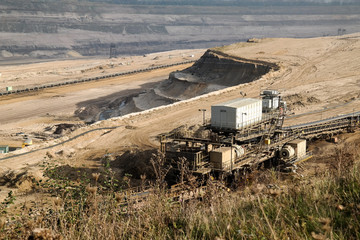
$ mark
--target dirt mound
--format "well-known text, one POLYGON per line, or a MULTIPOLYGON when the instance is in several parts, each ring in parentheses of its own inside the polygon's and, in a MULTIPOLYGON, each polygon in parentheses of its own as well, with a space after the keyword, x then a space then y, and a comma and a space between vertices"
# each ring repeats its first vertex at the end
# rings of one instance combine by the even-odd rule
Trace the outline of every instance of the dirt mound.
POLYGON ((322 102, 320 100, 314 97, 308 97, 307 100, 308 103, 317 103, 322 102))
POLYGON ((78 109, 74 112, 74 115, 87 122, 89 122, 93 121, 94 116, 98 115, 101 110, 101 108, 96 105, 89 105, 91 106, 83 107, 82 107, 78 109))
POLYGON ((54 131, 54 132, 52 133, 61 135, 69 133, 76 130, 77 129, 84 126, 83 124, 74 124, 64 123, 60 123, 62 124, 58 124, 53 127, 54 131))
POLYGON ((211 132, 203 127, 205 126, 201 125, 197 124, 197 125, 190 126, 186 125, 183 125, 171 131, 170 133, 175 135, 179 137, 188 137, 205 138, 209 137, 210 133, 211 132))
POLYGON ((0 53, 0 57, 6 58, 10 57, 13 57, 13 54, 11 52, 4 50, 3 49, 0 53))
MULTIPOLYGON (((76 151, 72 148, 65 148, 60 150, 54 153, 57 155, 63 157, 69 158, 73 157, 76 153, 76 151)), ((50 159, 49 155, 51 154, 52 156, 52 153, 48 153, 50 154, 47 154, 50 159)))
POLYGON ((197 78, 197 82, 211 83, 221 85, 225 87, 251 82, 259 78, 263 75, 269 72, 271 68, 267 65, 257 64, 234 60, 229 58, 219 56, 210 50, 208 50, 194 65, 187 69, 181 72, 192 74, 192 78, 197 78))
POLYGON ((286 102, 289 110, 291 111, 294 110, 298 110, 309 105, 316 104, 322 101, 313 96, 307 96, 304 94, 300 94, 296 93, 298 94, 293 94, 286 96, 283 97, 283 98, 286 102))
POLYGON ((127 96, 121 96, 112 100, 95 102, 95 104, 88 104, 85 106, 78 109, 74 112, 74 115, 87 122, 93 122, 108 119, 114 117, 125 115, 129 113, 140 111, 143 110, 137 107, 134 101, 134 97, 138 96, 138 94, 132 94, 127 96))
POLYGON ((149 109, 160 106, 170 104, 175 102, 175 100, 168 98, 164 96, 160 95, 157 94, 154 89, 150 89, 144 93, 142 93, 132 99, 137 109, 144 110, 149 109))
POLYGON ((158 88, 160 90, 161 94, 165 95, 174 99, 183 100, 207 93, 207 88, 208 84, 204 83, 195 83, 184 80, 180 80, 175 78, 169 78, 169 79, 163 82, 158 88))
POLYGON ((0 186, 5 186, 11 188, 16 188, 19 190, 24 192, 32 190, 34 185, 33 184, 33 180, 39 180, 43 178, 43 174, 39 171, 21 170, 9 170, 2 173, 1 172, 0 182, 0 186))
POLYGON ((120 169, 125 173, 130 174, 135 178, 139 179, 141 175, 145 174, 148 178, 153 178, 154 176, 153 169, 151 164, 150 161, 153 156, 156 152, 156 150, 145 150, 145 151, 138 149, 133 149, 135 150, 130 150, 125 152, 125 153, 120 156, 116 157, 115 161, 110 162, 110 166, 111 168, 120 169))
POLYGON ((67 51, 66 54, 67 56, 72 57, 81 57, 83 56, 79 53, 73 50, 69 50, 71 51, 67 51))

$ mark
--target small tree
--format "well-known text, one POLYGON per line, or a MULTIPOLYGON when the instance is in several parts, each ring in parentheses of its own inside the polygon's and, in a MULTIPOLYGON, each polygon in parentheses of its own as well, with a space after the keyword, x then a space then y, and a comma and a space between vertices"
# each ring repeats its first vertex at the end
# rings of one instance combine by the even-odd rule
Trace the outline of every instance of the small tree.
POLYGON ((161 189, 165 189, 167 185, 165 180, 166 176, 171 168, 171 166, 166 166, 166 161, 165 154, 161 152, 157 152, 156 154, 153 154, 151 159, 150 160, 151 163, 156 177, 156 186, 160 188, 161 189))

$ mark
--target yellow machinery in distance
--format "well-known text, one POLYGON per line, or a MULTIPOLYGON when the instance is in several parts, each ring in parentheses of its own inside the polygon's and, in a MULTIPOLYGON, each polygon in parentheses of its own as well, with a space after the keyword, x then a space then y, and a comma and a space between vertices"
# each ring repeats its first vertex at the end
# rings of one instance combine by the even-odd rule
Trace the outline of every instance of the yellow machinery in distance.
POLYGON ((22 145, 22 148, 29 146, 31 146, 33 144, 32 139, 29 138, 25 139, 25 140, 22 145))

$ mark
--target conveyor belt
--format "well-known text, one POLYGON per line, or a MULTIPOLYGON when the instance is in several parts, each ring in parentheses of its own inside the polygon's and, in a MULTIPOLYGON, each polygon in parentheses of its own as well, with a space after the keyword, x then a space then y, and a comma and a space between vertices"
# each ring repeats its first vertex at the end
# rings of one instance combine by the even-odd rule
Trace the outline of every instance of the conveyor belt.
POLYGON ((339 116, 334 117, 316 121, 311 122, 307 123, 300 124, 287 127, 283 127, 282 130, 292 130, 305 128, 311 126, 319 125, 327 123, 335 122, 339 120, 344 120, 346 119, 351 120, 351 119, 355 120, 355 118, 358 122, 360 115, 360 111, 358 112, 357 112, 346 114, 339 116))

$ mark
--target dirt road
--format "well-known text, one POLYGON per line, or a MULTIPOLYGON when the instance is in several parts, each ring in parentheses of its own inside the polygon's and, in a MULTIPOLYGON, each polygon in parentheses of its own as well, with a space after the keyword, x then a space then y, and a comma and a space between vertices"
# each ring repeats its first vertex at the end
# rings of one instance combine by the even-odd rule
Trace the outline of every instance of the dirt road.
POLYGON ((123 76, 100 80, 96 82, 76 84, 78 85, 65 86, 46 90, 41 90, 35 93, 30 93, 23 96, 19 94, 19 97, 9 96, 2 98, 0 104, 0 112, 6 112, 6 114, 0 116, 0 123, 3 125, 26 119, 42 116, 51 115, 57 116, 59 115, 71 117, 76 109, 78 104, 82 102, 92 100, 94 105, 98 99, 117 93, 125 95, 133 92, 137 92, 145 85, 148 87, 152 87, 157 83, 167 78, 170 72, 190 66, 189 64, 187 65, 177 66, 134 75, 123 76))

